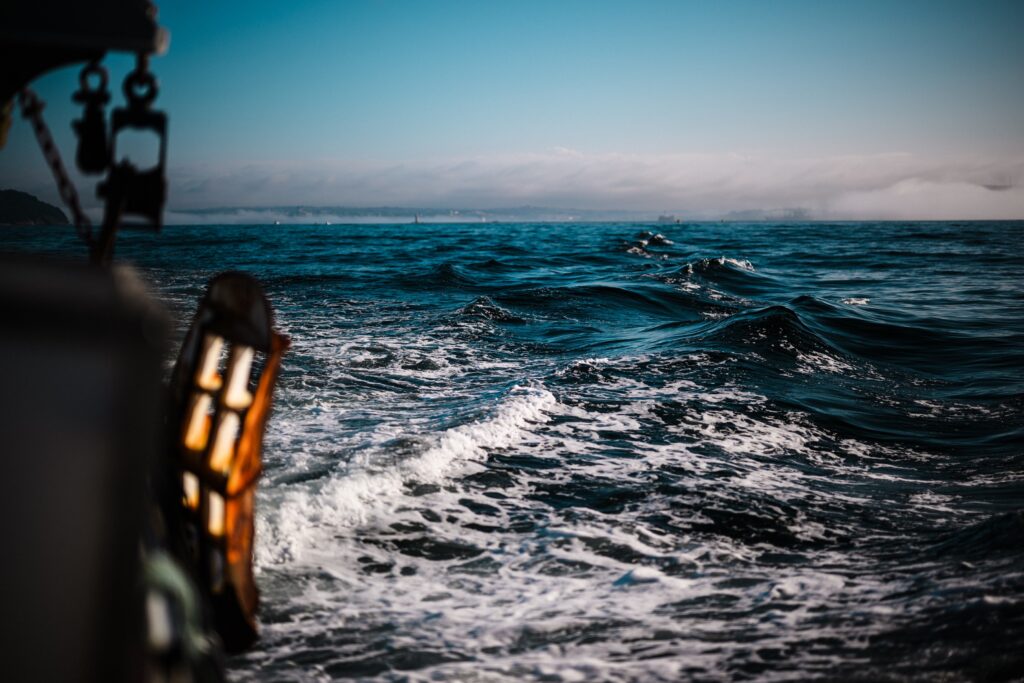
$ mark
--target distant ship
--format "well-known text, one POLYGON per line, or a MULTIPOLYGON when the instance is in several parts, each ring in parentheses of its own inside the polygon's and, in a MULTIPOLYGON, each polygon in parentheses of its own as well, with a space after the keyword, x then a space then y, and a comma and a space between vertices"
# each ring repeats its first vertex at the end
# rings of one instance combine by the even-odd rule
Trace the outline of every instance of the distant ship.
POLYGON ((668 224, 681 224, 682 220, 673 215, 659 215, 658 219, 657 219, 659 223, 668 224))

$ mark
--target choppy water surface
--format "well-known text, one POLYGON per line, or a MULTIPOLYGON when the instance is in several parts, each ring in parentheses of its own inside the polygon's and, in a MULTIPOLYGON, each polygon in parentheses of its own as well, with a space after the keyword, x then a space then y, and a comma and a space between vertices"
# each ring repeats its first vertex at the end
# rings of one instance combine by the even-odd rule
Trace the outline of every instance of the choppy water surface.
POLYGON ((384 680, 537 681, 766 680, 1005 680, 1024 674, 1024 223, 892 224, 517 225, 171 227, 158 237, 125 234, 119 255, 143 267, 184 326, 210 274, 239 267, 262 278, 292 343, 267 439, 258 538, 263 637, 256 650, 231 662, 235 678, 289 681, 372 677, 384 680))

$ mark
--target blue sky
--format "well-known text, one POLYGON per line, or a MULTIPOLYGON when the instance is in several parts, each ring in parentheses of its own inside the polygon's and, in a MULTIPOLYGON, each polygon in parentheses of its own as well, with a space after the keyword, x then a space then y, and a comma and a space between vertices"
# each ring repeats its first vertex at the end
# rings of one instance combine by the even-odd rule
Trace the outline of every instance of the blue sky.
MULTIPOLYGON (((1024 198, 1017 187, 997 192, 986 188, 1024 182, 1024 2, 525 2, 407 2, 380 0, 341 2, 194 2, 160 2, 160 21, 172 33, 170 52, 152 63, 163 85, 159 103, 171 114, 171 204, 182 209, 223 205, 306 204, 468 206, 531 204, 703 212, 799 205, 830 215, 932 216, 1024 217, 1024 198)), ((0 153, 0 183, 53 196, 27 125, 18 120, 8 149, 0 153)), ((67 69, 42 77, 34 86, 50 104, 46 113, 69 162, 74 151, 68 124, 77 69, 67 69)), ((106 61, 119 82, 131 60, 113 56, 106 61)))

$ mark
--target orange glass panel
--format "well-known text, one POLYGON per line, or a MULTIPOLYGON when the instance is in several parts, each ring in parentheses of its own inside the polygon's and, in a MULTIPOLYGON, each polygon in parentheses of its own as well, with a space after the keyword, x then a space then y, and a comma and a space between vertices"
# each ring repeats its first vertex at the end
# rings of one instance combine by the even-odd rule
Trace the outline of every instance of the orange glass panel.
POLYGON ((186 471, 182 473, 183 481, 183 486, 184 502, 190 509, 194 510, 198 509, 200 496, 200 485, 198 477, 191 472, 186 471))
POLYGON ((216 537, 223 536, 225 531, 225 505, 223 497, 219 494, 213 491, 209 491, 207 495, 207 530, 210 535, 216 537))
POLYGON ((223 412, 218 422, 209 459, 209 466, 211 470, 224 474, 228 473, 235 450, 235 443, 237 438, 240 421, 238 414, 229 410, 223 412))
POLYGON ((204 393, 198 393, 193 397, 187 418, 184 439, 185 448, 195 451, 203 451, 207 444, 212 419, 209 414, 212 403, 211 397, 204 393))
POLYGON ((220 389, 222 381, 219 371, 219 363, 224 341, 222 337, 212 334, 205 334, 203 340, 203 346, 200 356, 195 381, 198 386, 210 391, 215 391, 220 389))
POLYGON ((249 391, 250 372, 255 350, 251 347, 238 345, 232 349, 231 358, 227 372, 227 386, 223 401, 226 406, 238 410, 243 410, 249 406, 252 401, 252 396, 249 391))

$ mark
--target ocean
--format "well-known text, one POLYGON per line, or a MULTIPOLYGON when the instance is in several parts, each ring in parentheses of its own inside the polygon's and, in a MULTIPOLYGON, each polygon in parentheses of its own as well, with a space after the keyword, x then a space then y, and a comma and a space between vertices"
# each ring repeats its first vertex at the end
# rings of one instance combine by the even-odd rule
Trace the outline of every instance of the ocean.
MULTIPOLYGON (((116 256, 139 267, 172 313, 179 342, 209 276, 238 268, 261 279, 294 346, 286 357, 266 441, 257 533, 262 638, 251 652, 228 661, 235 680, 530 681, 828 680, 899 681, 1023 680, 1024 664, 1024 222, 889 223, 505 224, 170 226, 160 235, 122 233, 116 256)), ((5 230, 6 247, 84 256, 70 228, 5 230)))

